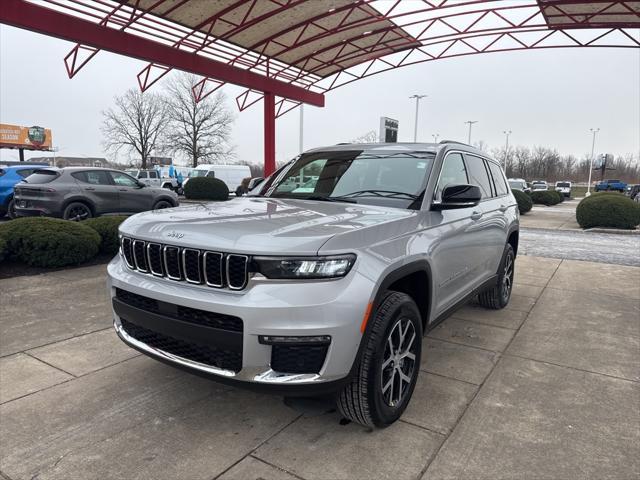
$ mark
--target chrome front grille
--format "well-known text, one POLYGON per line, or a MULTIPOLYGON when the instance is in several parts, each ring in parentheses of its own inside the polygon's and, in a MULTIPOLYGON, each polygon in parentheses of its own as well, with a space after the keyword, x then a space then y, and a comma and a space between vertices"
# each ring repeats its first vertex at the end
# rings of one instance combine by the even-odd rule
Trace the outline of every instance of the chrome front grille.
POLYGON ((232 290, 242 290, 247 286, 248 276, 249 257, 245 255, 232 254, 166 245, 134 239, 127 237, 121 237, 121 251, 126 265, 130 269, 160 277, 168 278, 172 280, 205 285, 215 288, 228 288, 232 290))

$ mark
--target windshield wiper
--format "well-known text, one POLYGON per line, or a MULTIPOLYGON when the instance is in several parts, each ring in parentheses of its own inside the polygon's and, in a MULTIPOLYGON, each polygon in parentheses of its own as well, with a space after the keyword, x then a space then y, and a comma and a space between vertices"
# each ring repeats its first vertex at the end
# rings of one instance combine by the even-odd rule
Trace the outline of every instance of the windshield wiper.
POLYGON ((326 201, 333 202, 337 202, 358 203, 354 200, 348 199, 349 198, 339 197, 334 197, 318 195, 313 195, 305 197, 300 199, 307 200, 326 201))
POLYGON ((388 198, 392 198, 403 197, 408 198, 414 200, 420 196, 404 192, 381 190, 370 189, 372 190, 365 190, 353 192, 333 198, 348 198, 364 196, 378 196, 388 198))

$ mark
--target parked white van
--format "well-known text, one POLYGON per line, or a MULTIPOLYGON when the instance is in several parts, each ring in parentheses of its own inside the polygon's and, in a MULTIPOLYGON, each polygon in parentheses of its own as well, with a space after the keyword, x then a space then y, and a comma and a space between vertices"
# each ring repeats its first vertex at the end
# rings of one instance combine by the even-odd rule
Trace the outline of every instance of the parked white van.
MULTIPOLYGON (((234 192, 241 183, 244 178, 251 177, 251 174, 249 166, 243 165, 224 165, 202 164, 192 170, 189 178, 200 177, 215 177, 225 182, 230 192, 234 192)), ((185 179, 183 186, 187 183, 189 179, 185 179)))

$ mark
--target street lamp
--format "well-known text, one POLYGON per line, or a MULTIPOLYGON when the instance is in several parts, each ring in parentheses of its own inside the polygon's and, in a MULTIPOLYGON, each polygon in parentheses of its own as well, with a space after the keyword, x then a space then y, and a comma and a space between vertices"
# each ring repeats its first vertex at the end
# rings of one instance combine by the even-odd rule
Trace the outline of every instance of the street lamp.
POLYGON ((505 150, 504 161, 504 169, 506 173, 507 161, 508 152, 509 144, 509 137, 512 132, 511 130, 506 130, 502 132, 505 134, 506 138, 505 150))
POLYGON ((418 117, 419 115, 419 103, 420 99, 427 97, 427 95, 421 95, 415 94, 409 97, 410 99, 415 98, 416 102, 415 111, 414 135, 414 142, 417 142, 418 117))
POLYGON ((463 123, 470 125, 469 126, 468 133, 468 144, 471 145, 471 135, 472 125, 476 123, 478 123, 478 121, 467 121, 463 123))
POLYGON ((440 135, 439 133, 435 133, 437 134, 432 134, 432 136, 434 139, 434 143, 438 143, 438 139, 440 135))
POLYGON ((591 131, 593 136, 592 139, 592 146, 590 162, 588 181, 588 188, 586 193, 585 196, 590 196, 590 190, 592 175, 594 157, 595 147, 596 134, 600 131, 600 127, 596 129, 590 128, 590 132, 591 131))

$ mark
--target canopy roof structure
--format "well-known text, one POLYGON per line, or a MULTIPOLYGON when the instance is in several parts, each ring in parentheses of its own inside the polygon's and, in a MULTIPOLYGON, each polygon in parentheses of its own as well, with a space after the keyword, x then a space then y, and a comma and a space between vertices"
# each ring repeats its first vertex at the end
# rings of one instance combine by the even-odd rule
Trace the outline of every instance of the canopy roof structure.
POLYGON ((198 74, 203 78, 194 88, 195 98, 202 99, 227 82, 247 87, 236 99, 240 111, 265 98, 265 152, 267 172, 274 167, 274 119, 302 103, 323 106, 325 93, 356 80, 407 65, 468 55, 519 50, 577 47, 640 48, 640 1, 604 0, 201 0, 2 0, 0 22, 76 42, 75 46, 64 60, 70 79, 102 49, 149 62, 138 75, 139 85, 143 92, 174 68, 198 74))

